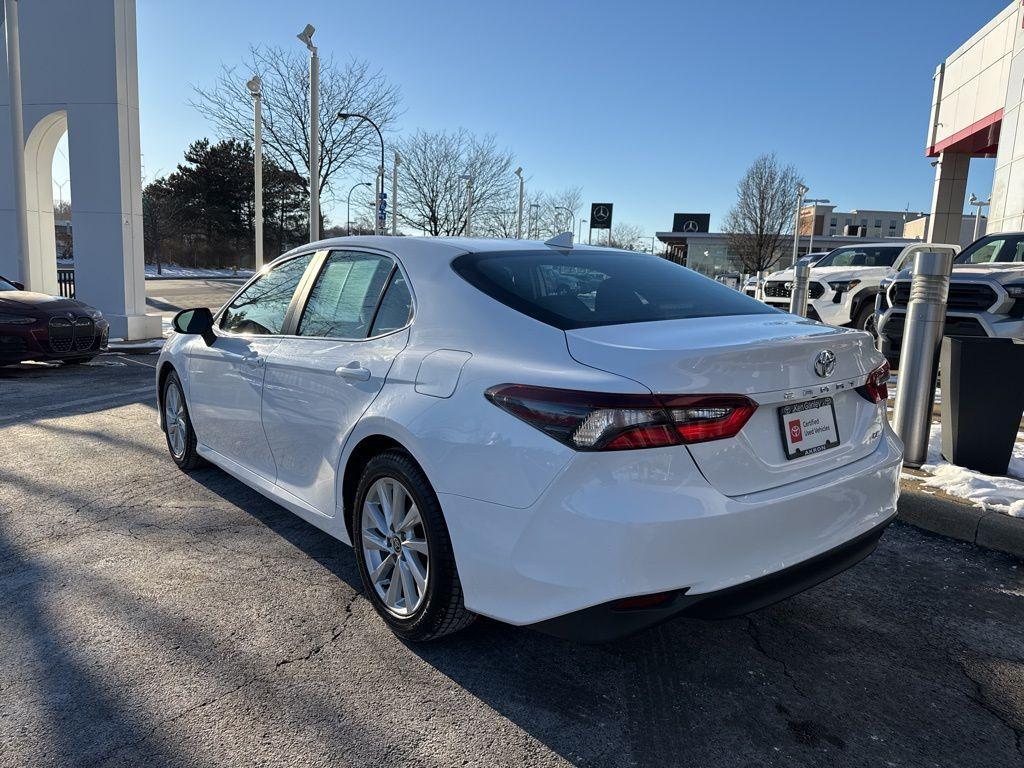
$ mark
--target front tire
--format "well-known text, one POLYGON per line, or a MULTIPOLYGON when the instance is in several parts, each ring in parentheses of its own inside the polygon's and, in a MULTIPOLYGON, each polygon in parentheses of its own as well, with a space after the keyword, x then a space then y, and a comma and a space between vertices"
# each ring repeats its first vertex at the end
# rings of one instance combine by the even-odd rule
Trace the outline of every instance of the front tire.
POLYGON ((873 337, 877 338, 877 331, 875 327, 874 310, 873 304, 865 303, 859 310, 856 317, 854 325, 858 330, 865 330, 872 334, 873 337))
POLYGON ((180 381, 176 373, 171 371, 164 380, 162 401, 164 430, 168 448, 172 458, 180 469, 188 471, 201 467, 205 462, 199 455, 196 448, 197 442, 180 381))
POLYGON ((369 461, 362 474, 351 515, 354 548, 360 573, 366 592, 374 607, 395 634, 410 641, 427 641, 453 633, 471 624, 476 615, 466 609, 448 530, 437 497, 421 468, 404 451, 392 450, 379 455, 369 461))

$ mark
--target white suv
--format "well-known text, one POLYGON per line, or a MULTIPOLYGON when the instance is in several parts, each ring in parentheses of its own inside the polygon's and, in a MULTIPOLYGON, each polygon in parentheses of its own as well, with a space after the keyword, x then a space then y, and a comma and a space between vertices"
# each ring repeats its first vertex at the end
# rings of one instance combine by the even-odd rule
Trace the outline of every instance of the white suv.
MULTIPOLYGON (((981 238, 959 254, 954 263, 948 298, 945 336, 973 336, 1024 339, 1024 232, 994 234, 981 238)), ((888 282, 881 305, 878 326, 882 351, 894 368, 898 363, 910 291, 911 270, 905 269, 888 282)))
MULTIPOLYGON (((959 250, 958 246, 899 242, 859 244, 837 248, 812 266, 809 290, 808 317, 833 326, 848 326, 875 333, 874 318, 875 300, 883 280, 891 276, 910 263, 914 253, 920 250, 951 249, 955 252, 959 250)), ((768 276, 764 290, 764 302, 788 310, 795 273, 792 268, 768 276)))

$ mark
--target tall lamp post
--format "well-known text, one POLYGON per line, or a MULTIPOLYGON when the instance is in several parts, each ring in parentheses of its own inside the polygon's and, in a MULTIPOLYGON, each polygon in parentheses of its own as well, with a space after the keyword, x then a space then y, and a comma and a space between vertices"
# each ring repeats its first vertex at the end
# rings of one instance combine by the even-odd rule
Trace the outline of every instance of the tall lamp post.
POLYGON ((980 233, 981 209, 990 205, 991 199, 984 201, 981 200, 972 192, 969 202, 970 205, 977 208, 975 216, 973 235, 973 241, 978 240, 980 233))
POLYGON ((379 235, 382 234, 381 208, 384 198, 385 150, 383 137, 378 125, 370 118, 364 114, 339 112, 336 119, 344 121, 350 118, 356 118, 368 122, 375 130, 378 136, 380 144, 380 164, 377 176, 377 195, 376 202, 377 206, 375 216, 375 234, 379 235))
POLYGON ((12 144, 12 165, 15 196, 15 206, 19 273, 18 278, 30 291, 32 287, 28 238, 26 175, 22 90, 21 86, 20 41, 18 14, 18 0, 4 0, 7 61, 9 80, 11 136, 12 144))
POLYGON ((319 240, 319 187, 320 173, 319 169, 320 159, 319 132, 319 59, 317 49, 311 40, 316 28, 308 23, 296 37, 305 44, 310 53, 310 90, 309 94, 310 112, 309 165, 310 203, 309 228, 310 243, 319 240))
POLYGON ((813 253, 814 231, 816 222, 815 211, 816 206, 820 204, 822 205, 829 204, 831 200, 825 199, 805 199, 803 202, 804 207, 808 205, 812 206, 811 225, 811 229, 808 250, 808 254, 813 253))
MULTIPOLYGON (((809 190, 803 183, 797 183, 797 202, 795 216, 793 239, 793 256, 792 260, 794 268, 798 260, 798 250, 800 234, 800 215, 803 204, 804 197, 809 190)), ((757 276, 761 279, 761 273, 757 276)))
POLYGON ((466 181, 467 205, 465 224, 465 237, 471 237, 472 210, 473 204, 473 176, 469 174, 460 175, 461 179, 466 181))
POLYGON ((589 220, 581 218, 578 224, 578 231, 577 242, 582 243, 582 231, 583 225, 587 223, 589 220))
POLYGON ((518 211, 516 237, 518 239, 522 239, 522 231, 524 204, 524 184, 523 171, 522 167, 517 167, 514 172, 519 180, 518 211))
POLYGON ((564 211, 568 214, 570 221, 569 220, 570 226, 568 231, 572 232, 575 227, 575 217, 572 211, 568 207, 562 206, 554 206, 554 210, 559 211, 564 211))
POLYGON ((262 157, 261 78, 256 74, 246 84, 253 98, 254 110, 254 235, 255 239, 254 262, 254 267, 257 272, 263 267, 264 259, 263 250, 264 246, 263 231, 264 216, 262 166, 262 157))
POLYGON ((371 187, 371 185, 367 182, 361 182, 353 185, 350 189, 347 198, 347 219, 346 234, 351 236, 351 219, 350 215, 351 211, 351 196, 353 191, 358 187, 362 186, 371 187))
POLYGON ((392 220, 391 233, 392 236, 397 236, 398 206, 398 168, 401 161, 399 153, 395 150, 392 178, 391 222, 392 220))

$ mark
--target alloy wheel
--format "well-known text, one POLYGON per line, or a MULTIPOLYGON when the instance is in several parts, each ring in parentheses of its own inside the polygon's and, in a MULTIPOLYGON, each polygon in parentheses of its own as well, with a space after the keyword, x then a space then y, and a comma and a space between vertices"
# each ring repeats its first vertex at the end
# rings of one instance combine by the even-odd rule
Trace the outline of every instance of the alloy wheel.
POLYGON ((187 443, 187 425, 183 397, 177 384, 172 381, 166 389, 164 400, 164 418, 168 441, 172 454, 179 459, 184 455, 187 443))
POLYGON ((423 522, 415 502, 404 485, 393 477, 382 477, 375 481, 366 494, 361 517, 361 547, 368 572, 375 591, 389 613, 405 619, 415 613, 425 599, 429 577, 429 553, 423 522))

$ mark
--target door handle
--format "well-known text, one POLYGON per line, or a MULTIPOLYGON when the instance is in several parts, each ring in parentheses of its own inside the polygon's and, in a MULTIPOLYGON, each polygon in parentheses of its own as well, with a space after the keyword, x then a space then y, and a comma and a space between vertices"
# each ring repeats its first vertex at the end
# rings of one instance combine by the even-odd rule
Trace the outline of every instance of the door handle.
POLYGON ((370 379, 371 373, 369 369, 363 368, 358 361, 354 361, 344 366, 340 366, 335 369, 335 374, 342 378, 360 381, 366 381, 370 379))
POLYGON ((263 358, 256 353, 247 355, 242 358, 246 366, 250 368, 258 368, 263 366, 264 362, 263 358))

